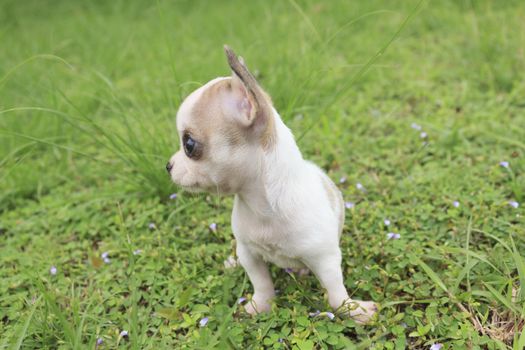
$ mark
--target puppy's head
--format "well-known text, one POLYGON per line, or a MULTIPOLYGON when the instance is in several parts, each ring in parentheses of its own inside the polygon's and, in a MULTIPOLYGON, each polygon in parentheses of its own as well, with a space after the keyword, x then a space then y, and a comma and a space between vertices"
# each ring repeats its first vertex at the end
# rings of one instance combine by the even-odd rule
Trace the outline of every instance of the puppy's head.
POLYGON ((177 128, 181 143, 181 149, 172 156, 166 167, 173 181, 184 188, 193 191, 207 191, 228 194, 238 192, 244 184, 255 176, 260 169, 256 159, 259 152, 270 149, 275 142, 275 132, 272 102, 257 82, 244 63, 229 47, 225 46, 226 55, 232 71, 232 76, 214 79, 190 94, 182 103, 177 114, 177 128))

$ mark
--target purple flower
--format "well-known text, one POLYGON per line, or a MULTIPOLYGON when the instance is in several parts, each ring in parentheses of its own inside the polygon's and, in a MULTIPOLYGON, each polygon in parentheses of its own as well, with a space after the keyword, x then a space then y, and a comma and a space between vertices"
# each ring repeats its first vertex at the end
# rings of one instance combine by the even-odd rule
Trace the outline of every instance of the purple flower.
POLYGON ((49 269, 50 274, 54 276, 55 275, 57 274, 57 268, 55 266, 51 266, 50 271, 49 269))
POLYGON ((291 268, 286 268, 283 270, 287 273, 292 274, 293 273, 293 269, 291 268))
POLYGON ((432 344, 429 350, 439 350, 441 349, 443 345, 440 343, 435 343, 433 344, 432 344))
POLYGON ((280 343, 283 343, 284 341, 284 339, 282 338, 278 338, 278 340, 276 340, 280 343))
POLYGON ((412 123, 411 124, 411 128, 415 130, 420 131, 422 130, 422 127, 416 123, 414 122, 412 123))
POLYGON ((427 138, 428 134, 427 133, 423 131, 423 132, 420 133, 420 138, 424 139, 427 138))
POLYGON ((108 252, 103 252, 101 255, 101 256, 103 259, 108 258, 109 254, 108 252))
POLYGON ((151 222, 153 223, 149 223, 148 228, 152 230, 156 229, 156 227, 155 223, 151 222))
POLYGON ((347 181, 347 177, 346 176, 342 176, 339 180, 339 183, 342 184, 346 182, 347 181))
POLYGON ((217 230, 217 224, 213 222, 213 224, 212 222, 209 226, 209 228, 212 232, 216 232, 217 230))
POLYGON ((174 193, 170 195, 169 198, 169 199, 173 200, 177 198, 178 194, 177 196, 177 193, 174 193))
POLYGON ((96 347, 97 347, 103 344, 103 339, 101 338, 97 338, 96 343, 96 347))
POLYGON ((108 264, 112 261, 107 257, 103 258, 104 263, 108 264))
POLYGON ((365 190, 364 186, 360 183, 357 183, 356 186, 357 189, 362 191, 366 191, 365 190))
POLYGON ((509 203, 508 201, 509 205, 516 209, 519 207, 519 203, 516 201, 509 201, 509 203))
POLYGON ((122 330, 120 333, 120 337, 127 337, 128 335, 128 331, 126 330, 122 330))
POLYGON ((241 304, 247 300, 247 298, 245 297, 240 297, 237 302, 237 304, 241 304))
POLYGON ((389 219, 384 219, 384 222, 385 226, 390 226, 391 222, 389 219))
POLYGON ((317 316, 321 313, 320 310, 316 310, 315 312, 311 313, 309 313, 310 318, 311 317, 315 317, 317 316))
POLYGON ((209 318, 207 317, 202 318, 199 322, 199 326, 201 327, 205 327, 207 324, 209 320, 209 318))
POLYGON ((390 240, 394 239, 395 240, 400 239, 400 237, 401 237, 399 233, 396 233, 390 232, 388 233, 387 234, 387 239, 390 240))
POLYGON ((355 203, 351 202, 345 202, 345 208, 350 209, 351 209, 355 207, 355 203))
POLYGON ((137 249, 133 251, 133 255, 138 255, 143 251, 141 249, 137 249))
POLYGON ((459 201, 455 201, 451 204, 456 208, 458 208, 460 206, 460 202, 459 201))
POLYGON ((502 161, 498 164, 501 166, 508 169, 510 165, 508 161, 502 161))
POLYGON ((335 317, 335 315, 331 312, 326 312, 326 316, 331 320, 333 320, 335 317))

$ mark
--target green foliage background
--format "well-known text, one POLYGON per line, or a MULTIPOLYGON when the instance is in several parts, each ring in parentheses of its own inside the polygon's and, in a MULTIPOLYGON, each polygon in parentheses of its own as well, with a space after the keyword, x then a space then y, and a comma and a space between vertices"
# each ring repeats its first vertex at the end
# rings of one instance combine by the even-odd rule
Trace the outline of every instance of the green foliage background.
POLYGON ((508 201, 525 202, 525 21, 525 4, 521 1, 222 1, 0 1, 0 307, 0 348, 49 349, 94 348, 97 337, 105 340, 101 348, 157 349, 162 348, 364 348, 379 349, 428 348, 435 343, 444 343, 444 349, 522 349, 524 345, 525 228, 522 207, 513 208, 508 201), (307 317, 309 312, 330 310, 314 277, 296 278, 276 268, 272 270, 279 293, 273 313, 252 318, 243 313, 236 300, 253 292, 242 269, 225 270, 222 262, 234 251, 229 221, 231 199, 178 193, 178 199, 168 199, 176 189, 165 174, 164 165, 178 147, 174 121, 178 105, 187 94, 213 77, 229 74, 221 46, 226 42, 242 55, 272 98, 306 157, 323 167, 333 179, 348 178, 338 186, 355 207, 348 210, 342 245, 346 286, 356 298, 371 298, 383 304, 376 324, 362 327, 348 320, 307 317), (388 231, 401 234, 400 240, 386 240, 388 231), (106 265, 99 256, 108 251, 111 262, 106 265), (427 137, 410 127, 413 122, 421 126, 427 137), (210 317, 206 327, 198 327, 202 317, 210 317), (216 233, 207 228, 212 221, 219 225, 216 233), (57 276, 49 275, 50 266, 57 266, 57 276), (118 335, 123 329, 130 331, 126 339, 118 335), (508 169, 498 165, 502 160, 511 163, 508 169), (367 192, 355 189, 362 182, 367 192))

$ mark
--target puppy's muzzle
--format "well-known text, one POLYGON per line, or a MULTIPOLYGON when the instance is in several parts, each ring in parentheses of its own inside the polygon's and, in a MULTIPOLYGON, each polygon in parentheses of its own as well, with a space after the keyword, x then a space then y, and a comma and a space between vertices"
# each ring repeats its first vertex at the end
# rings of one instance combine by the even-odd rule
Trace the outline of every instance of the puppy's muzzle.
POLYGON ((170 174, 173 167, 174 166, 170 163, 172 162, 168 162, 166 165, 166 169, 169 174, 170 174))

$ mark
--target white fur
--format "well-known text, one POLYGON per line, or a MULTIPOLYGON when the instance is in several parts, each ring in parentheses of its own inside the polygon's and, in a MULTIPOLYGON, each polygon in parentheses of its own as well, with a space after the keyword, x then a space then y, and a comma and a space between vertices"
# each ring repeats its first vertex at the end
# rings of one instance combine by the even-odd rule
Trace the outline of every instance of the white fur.
POLYGON ((269 306, 268 302, 274 295, 274 289, 265 262, 271 262, 283 268, 310 268, 329 292, 329 301, 332 307, 337 308, 349 299, 342 280, 338 219, 342 208, 338 207, 336 211, 332 210, 326 190, 323 186, 321 179, 325 174, 315 165, 304 160, 289 129, 285 126, 277 112, 274 111, 277 136, 277 145, 270 153, 260 152, 257 160, 261 167, 259 178, 236 195, 232 218, 232 228, 237 241, 237 253, 254 286, 253 306, 259 311, 266 311, 269 306))
MULTIPOLYGON (((219 135, 213 143, 213 162, 198 165, 204 168, 211 183, 215 182, 213 172, 219 162, 227 163, 233 177, 238 172, 244 172, 250 180, 240 185, 236 192, 232 218, 232 227, 237 243, 237 253, 239 261, 246 271, 254 287, 253 301, 245 307, 249 313, 269 311, 271 300, 275 294, 267 262, 273 263, 283 268, 309 268, 327 291, 330 305, 335 309, 345 306, 346 312, 360 322, 367 322, 375 312, 377 306, 372 302, 351 300, 344 285, 339 244, 343 206, 340 194, 335 187, 337 201, 331 200, 323 181, 332 184, 325 173, 311 162, 304 160, 291 132, 282 121, 277 111, 273 110, 276 136, 274 146, 269 150, 250 145, 233 149, 221 142, 219 135)), ((177 115, 177 125, 180 132, 191 124, 190 110, 205 88, 222 78, 218 78, 197 90, 184 101, 177 115)), ((172 175, 174 181, 182 184, 189 183, 194 175, 190 173, 172 175)), ((184 163, 184 155, 179 152, 171 159, 176 163, 184 163)), ((182 167, 192 168, 187 161, 182 167)))

